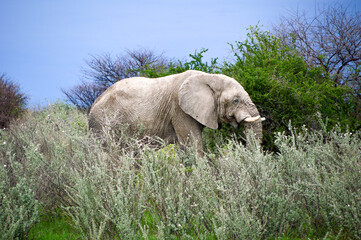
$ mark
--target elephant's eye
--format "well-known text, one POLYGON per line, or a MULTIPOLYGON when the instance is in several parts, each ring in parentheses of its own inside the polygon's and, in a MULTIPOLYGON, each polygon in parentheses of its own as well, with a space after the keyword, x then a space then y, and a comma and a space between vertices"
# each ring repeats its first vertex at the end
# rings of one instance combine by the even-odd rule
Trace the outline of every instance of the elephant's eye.
POLYGON ((233 100, 233 103, 237 104, 238 102, 239 104, 239 99, 237 98, 233 100))

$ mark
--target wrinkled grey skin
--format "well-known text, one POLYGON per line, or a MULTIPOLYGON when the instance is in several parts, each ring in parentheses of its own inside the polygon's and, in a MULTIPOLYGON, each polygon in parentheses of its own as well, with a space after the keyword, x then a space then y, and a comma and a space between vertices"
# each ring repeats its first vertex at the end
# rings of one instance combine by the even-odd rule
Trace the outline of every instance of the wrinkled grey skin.
MULTIPOLYGON (((145 128, 144 135, 160 137, 169 143, 179 142, 183 145, 190 144, 191 136, 198 142, 198 152, 201 156, 203 151, 201 133, 205 126, 216 130, 221 122, 225 122, 237 128, 240 123, 252 117, 259 118, 259 112, 246 91, 237 81, 224 75, 216 74, 209 74, 194 70, 190 70, 183 73, 156 79, 138 77, 122 80, 109 87, 92 105, 89 115, 89 126, 96 134, 101 135, 104 127, 110 127, 125 124, 134 129, 141 125, 145 128)), ((261 142, 262 134, 262 124, 260 119, 251 123, 245 123, 246 128, 253 128, 256 138, 261 142)))

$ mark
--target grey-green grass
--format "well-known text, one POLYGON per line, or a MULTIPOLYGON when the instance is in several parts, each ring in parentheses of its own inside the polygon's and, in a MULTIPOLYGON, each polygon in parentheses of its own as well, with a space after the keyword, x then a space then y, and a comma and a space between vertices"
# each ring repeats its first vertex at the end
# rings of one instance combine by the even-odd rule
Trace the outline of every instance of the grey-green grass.
POLYGON ((234 140, 221 138, 209 139, 217 133, 207 132, 205 143, 212 143, 212 152, 206 147, 207 155, 203 158, 197 158, 194 147, 190 147, 186 153, 176 146, 167 146, 159 139, 156 147, 151 148, 142 140, 137 140, 126 134, 116 137, 111 132, 107 132, 103 141, 96 140, 88 130, 86 115, 62 103, 57 103, 42 110, 35 111, 7 129, 0 131, 0 214, 1 222, 0 235, 2 239, 26 239, 39 230, 39 226, 52 228, 40 216, 61 209, 61 219, 66 219, 66 223, 59 221, 66 231, 69 222, 75 239, 308 239, 361 239, 361 136, 360 132, 343 132, 337 127, 327 133, 325 124, 320 122, 320 132, 310 132, 306 128, 298 129, 288 128, 291 134, 279 133, 275 136, 278 153, 263 152, 257 145, 249 144, 245 147, 234 140))

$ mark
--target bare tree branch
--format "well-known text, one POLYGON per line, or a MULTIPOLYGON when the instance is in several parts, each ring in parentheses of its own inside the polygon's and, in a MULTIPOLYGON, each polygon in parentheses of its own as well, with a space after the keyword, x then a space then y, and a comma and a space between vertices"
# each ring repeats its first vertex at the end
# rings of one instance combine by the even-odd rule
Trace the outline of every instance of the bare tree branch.
POLYGON ((346 85, 350 86, 356 82, 360 85, 360 75, 354 75, 361 61, 361 14, 357 11, 352 11, 340 5, 335 5, 322 10, 316 8, 316 14, 310 17, 304 12, 297 11, 285 17, 281 17, 281 24, 274 27, 275 34, 286 44, 296 48, 310 66, 322 66, 334 79, 336 85, 346 85))
POLYGON ((103 85, 99 85, 95 83, 83 82, 81 84, 77 85, 72 88, 68 90, 64 90, 64 89, 61 90, 65 95, 67 97, 68 101, 75 105, 78 109, 85 110, 89 110, 91 106, 94 102, 98 96, 99 96, 105 91, 106 87, 103 85))
POLYGON ((89 110, 89 109, 97 97, 108 87, 121 79, 140 76, 143 71, 147 69, 163 69, 169 67, 169 61, 161 54, 158 55, 148 49, 142 48, 138 50, 126 50, 126 54, 113 57, 108 53, 101 55, 93 55, 90 60, 86 61, 86 66, 83 70, 83 78, 87 80, 69 90, 62 90, 68 100, 80 109, 84 109, 89 110))
POLYGON ((126 50, 126 54, 117 56, 113 59, 109 53, 102 55, 92 56, 92 60, 86 61, 87 68, 83 69, 83 74, 85 78, 100 85, 109 86, 122 79, 127 78, 138 76, 140 75, 142 71, 148 68, 165 68, 169 65, 169 61, 161 54, 157 55, 152 51, 148 49, 142 48, 138 50, 126 50))

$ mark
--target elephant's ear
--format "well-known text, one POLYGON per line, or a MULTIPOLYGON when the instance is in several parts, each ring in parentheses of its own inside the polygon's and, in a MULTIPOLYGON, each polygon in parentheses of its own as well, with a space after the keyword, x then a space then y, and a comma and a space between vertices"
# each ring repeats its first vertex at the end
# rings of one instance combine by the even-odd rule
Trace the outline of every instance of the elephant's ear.
POLYGON ((181 109, 200 123, 210 128, 214 129, 218 129, 218 121, 216 102, 215 95, 212 89, 203 76, 193 76, 184 81, 179 90, 178 97, 179 95, 179 104, 181 109))

